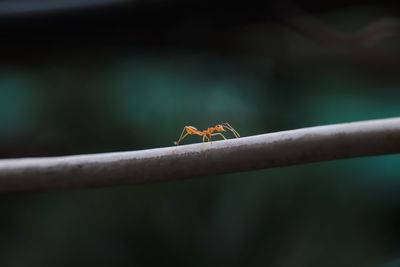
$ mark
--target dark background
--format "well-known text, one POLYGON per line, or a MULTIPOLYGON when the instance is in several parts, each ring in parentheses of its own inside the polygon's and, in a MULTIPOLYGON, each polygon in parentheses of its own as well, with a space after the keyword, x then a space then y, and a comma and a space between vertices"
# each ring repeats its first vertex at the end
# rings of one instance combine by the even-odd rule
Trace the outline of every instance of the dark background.
MULTIPOLYGON (((253 1, 237 3, 229 1, 82 1, 0 1, 0 158, 78 154, 145 149, 172 145, 186 124, 202 129, 226 120, 244 136, 317 125, 400 116, 400 36, 397 5, 388 1, 267 1, 260 3, 253 1)), ((336 266, 400 266, 400 156, 384 156, 344 160, 151 185, 29 194, 1 194, 0 199, 0 266, 336 266)), ((199 142, 202 138, 190 137, 184 143, 199 142)))

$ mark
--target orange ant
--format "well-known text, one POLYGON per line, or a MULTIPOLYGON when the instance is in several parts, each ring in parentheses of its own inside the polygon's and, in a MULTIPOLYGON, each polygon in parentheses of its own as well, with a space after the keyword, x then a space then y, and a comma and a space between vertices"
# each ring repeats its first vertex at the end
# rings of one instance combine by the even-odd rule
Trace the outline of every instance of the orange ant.
POLYGON ((179 145, 179 144, 186 136, 191 135, 198 135, 203 137, 203 142, 207 141, 211 141, 212 136, 220 135, 224 140, 228 139, 220 132, 226 132, 225 128, 229 130, 233 133, 236 138, 240 137, 239 133, 231 126, 226 122, 227 123, 217 124, 216 126, 208 128, 207 130, 200 131, 196 128, 192 126, 186 126, 184 127, 180 137, 179 140, 174 142, 175 145, 179 145))

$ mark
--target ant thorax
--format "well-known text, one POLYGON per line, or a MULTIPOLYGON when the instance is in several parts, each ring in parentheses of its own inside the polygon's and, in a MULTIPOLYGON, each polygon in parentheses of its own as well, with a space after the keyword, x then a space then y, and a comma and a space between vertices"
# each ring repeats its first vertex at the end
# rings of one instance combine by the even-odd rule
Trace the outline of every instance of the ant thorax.
POLYGON ((214 133, 212 132, 216 131, 215 127, 211 127, 207 128, 208 129, 204 132, 207 132, 209 134, 214 133))

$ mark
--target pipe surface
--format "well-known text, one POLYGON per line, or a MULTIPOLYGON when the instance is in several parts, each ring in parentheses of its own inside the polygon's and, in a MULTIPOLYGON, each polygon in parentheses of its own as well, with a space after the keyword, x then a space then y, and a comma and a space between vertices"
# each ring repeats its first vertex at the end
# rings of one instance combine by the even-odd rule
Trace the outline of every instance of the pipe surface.
POLYGON ((162 182, 195 177, 253 170, 338 159, 385 154, 400 153, 400 118, 393 118, 305 128, 220 141, 136 151, 55 157, 10 159, 0 160, 0 192, 39 191, 60 190, 162 182))

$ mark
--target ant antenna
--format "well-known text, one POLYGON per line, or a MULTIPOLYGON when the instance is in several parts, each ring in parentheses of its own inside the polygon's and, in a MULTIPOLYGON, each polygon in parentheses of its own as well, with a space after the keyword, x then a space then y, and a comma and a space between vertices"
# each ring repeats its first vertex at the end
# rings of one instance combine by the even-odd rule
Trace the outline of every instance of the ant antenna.
POLYGON ((238 132, 227 122, 220 124, 224 126, 234 134, 236 138, 239 138, 240 136, 238 132))

